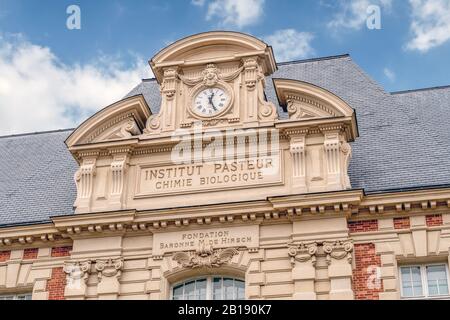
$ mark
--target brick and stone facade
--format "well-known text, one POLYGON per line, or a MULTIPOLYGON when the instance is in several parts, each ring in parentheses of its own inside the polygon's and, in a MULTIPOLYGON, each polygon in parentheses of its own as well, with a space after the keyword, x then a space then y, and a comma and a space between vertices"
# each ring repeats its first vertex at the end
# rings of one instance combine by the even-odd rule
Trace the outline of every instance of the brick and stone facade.
MULTIPOLYGON (((295 63, 295 73, 285 64, 276 64, 271 47, 252 36, 231 32, 210 32, 192 36, 174 43, 161 51, 149 62, 156 78, 144 82, 125 98, 101 110, 72 131, 47 133, 35 138, 40 146, 44 137, 62 144, 53 149, 55 159, 65 152, 74 159, 50 162, 51 170, 39 167, 24 175, 54 182, 56 186, 23 188, 24 192, 35 192, 25 209, 22 202, 6 203, 0 210, 0 293, 29 292, 34 300, 93 299, 171 299, 175 286, 188 280, 216 275, 244 281, 246 299, 353 300, 402 299, 399 269, 403 265, 431 263, 448 264, 450 251, 450 188, 430 186, 417 189, 407 184, 424 173, 412 169, 395 172, 392 159, 401 148, 379 144, 406 139, 417 131, 400 138, 394 137, 411 124, 386 134, 379 127, 381 122, 399 126, 403 115, 388 114, 402 109, 404 94, 384 94, 376 100, 380 90, 357 72, 347 56, 295 63), (323 82, 300 78, 330 72, 323 82), (195 157, 189 161, 176 161, 180 150, 195 157), (337 80, 327 87, 326 82, 333 71, 337 80), (232 150, 232 160, 223 158, 223 150, 232 150), (317 72, 302 72, 320 66, 317 72), (215 107, 213 93, 220 97, 215 107), (370 149, 366 144, 370 142, 377 145, 370 149)), ((424 169, 423 163, 400 164, 424 169)), ((14 189, 14 183, 5 180, 5 189, 14 189)), ((13 136, 5 145, 17 146, 13 136)), ((436 180, 444 179, 436 173, 436 180)))

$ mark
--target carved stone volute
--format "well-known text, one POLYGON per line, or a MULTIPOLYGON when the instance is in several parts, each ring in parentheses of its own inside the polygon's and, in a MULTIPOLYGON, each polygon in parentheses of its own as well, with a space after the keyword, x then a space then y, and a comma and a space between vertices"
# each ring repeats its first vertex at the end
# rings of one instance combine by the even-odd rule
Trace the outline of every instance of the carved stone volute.
POLYGON ((97 275, 100 282, 101 281, 103 277, 115 277, 119 279, 121 275, 123 267, 123 260, 122 258, 118 258, 116 259, 97 260, 95 266, 95 270, 97 271, 97 275))

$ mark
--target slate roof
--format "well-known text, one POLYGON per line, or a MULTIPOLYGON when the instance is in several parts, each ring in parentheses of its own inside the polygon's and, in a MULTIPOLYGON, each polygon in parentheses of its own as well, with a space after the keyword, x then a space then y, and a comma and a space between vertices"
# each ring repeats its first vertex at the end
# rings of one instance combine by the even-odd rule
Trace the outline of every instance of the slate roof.
MULTIPOLYGON (((349 55, 338 56, 281 63, 273 76, 267 79, 266 97, 278 106, 278 101, 273 87, 272 78, 284 78, 302 80, 327 89, 343 99, 356 110, 360 136, 352 145, 353 151, 349 172, 353 188, 362 188, 368 193, 373 193, 444 186, 450 186, 450 108, 450 86, 389 93, 376 83, 353 62, 349 55)), ((76 191, 73 176, 77 165, 63 143, 72 130, 64 130, 24 135, 0 137, 0 226, 48 221, 51 216, 72 214, 76 191)), ((161 100, 157 83, 152 79, 145 79, 126 96, 143 94, 153 113, 158 113, 161 100)), ((287 114, 279 107, 280 118, 286 118, 287 114)))

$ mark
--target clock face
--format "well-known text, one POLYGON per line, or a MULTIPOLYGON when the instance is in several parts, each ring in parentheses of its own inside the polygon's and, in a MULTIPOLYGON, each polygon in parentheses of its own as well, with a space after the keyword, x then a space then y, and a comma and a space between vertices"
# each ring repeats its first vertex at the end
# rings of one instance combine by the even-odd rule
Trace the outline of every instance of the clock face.
POLYGON ((216 115, 222 112, 228 105, 229 101, 229 97, 226 91, 221 88, 213 87, 201 91, 195 96, 194 101, 193 111, 199 115, 208 117, 216 115))

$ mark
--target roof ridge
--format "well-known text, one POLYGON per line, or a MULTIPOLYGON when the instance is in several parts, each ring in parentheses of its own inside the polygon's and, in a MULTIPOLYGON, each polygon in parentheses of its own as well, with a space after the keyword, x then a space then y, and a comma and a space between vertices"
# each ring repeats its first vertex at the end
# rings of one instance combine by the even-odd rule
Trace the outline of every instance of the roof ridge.
POLYGON ((390 92, 390 94, 394 95, 399 94, 410 93, 415 92, 426 91, 444 89, 449 89, 450 87, 450 85, 444 85, 442 86, 438 86, 421 88, 406 90, 390 92))
POLYGON ((326 56, 313 58, 296 60, 289 61, 277 63, 278 66, 285 65, 293 64, 304 63, 310 62, 327 60, 338 59, 349 57, 350 57, 350 54, 346 53, 347 54, 336 55, 326 56))
POLYGON ((68 128, 64 129, 60 129, 43 131, 32 132, 15 134, 7 135, 0 136, 0 139, 6 138, 17 137, 34 135, 38 135, 42 134, 53 133, 69 131, 72 131, 76 129, 74 128, 68 128))

